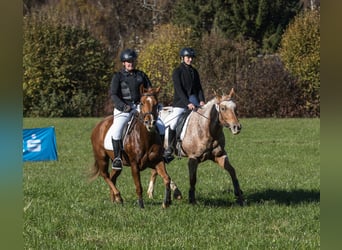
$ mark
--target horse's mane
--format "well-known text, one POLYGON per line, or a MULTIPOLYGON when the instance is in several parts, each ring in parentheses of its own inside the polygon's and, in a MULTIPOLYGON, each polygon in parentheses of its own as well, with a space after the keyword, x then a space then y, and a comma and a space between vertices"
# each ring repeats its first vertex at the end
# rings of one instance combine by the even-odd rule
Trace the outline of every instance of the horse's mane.
POLYGON ((216 97, 213 98, 206 103, 200 108, 196 111, 203 114, 206 114, 211 111, 213 106, 216 104, 216 97))
POLYGON ((206 103, 203 107, 203 108, 207 108, 207 105, 209 107, 213 106, 216 102, 216 97, 213 98, 206 103))

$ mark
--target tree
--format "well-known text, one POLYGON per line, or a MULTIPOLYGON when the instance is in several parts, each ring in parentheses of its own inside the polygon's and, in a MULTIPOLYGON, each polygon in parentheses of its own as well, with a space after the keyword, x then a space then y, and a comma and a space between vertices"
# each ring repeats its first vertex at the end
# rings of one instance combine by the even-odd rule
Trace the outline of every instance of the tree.
POLYGON ((191 31, 187 28, 182 28, 169 24, 156 27, 153 37, 149 39, 139 55, 139 68, 147 73, 153 85, 157 87, 161 85, 160 101, 167 105, 171 103, 173 98, 172 71, 180 62, 179 57, 179 52, 182 47, 195 47, 195 40, 189 43, 191 31))
POLYGON ((203 22, 200 17, 200 2, 202 1, 196 0, 180 0, 178 1, 177 1, 173 8, 172 23, 178 26, 189 27, 190 27, 192 31, 195 36, 200 37, 200 36, 203 31, 202 26, 202 22, 203 22))
POLYGON ((155 7, 147 3, 154 1, 144 1, 108 0, 63 0, 57 2, 52 8, 61 12, 60 17, 66 25, 75 26, 86 29, 95 37, 104 44, 111 54, 113 58, 118 58, 121 50, 128 47, 134 47, 139 46, 144 36, 152 32, 155 24, 168 21, 169 12, 171 0, 155 1, 155 7))
POLYGON ((237 0, 229 0, 225 7, 220 9, 216 16, 218 26, 228 38, 242 37, 246 39, 251 39, 257 43, 262 53, 274 53, 278 47, 281 37, 283 31, 292 18, 297 14, 300 9, 300 5, 298 0, 261 0, 257 1, 253 0, 243 0, 242 2, 237 0))
POLYGON ((320 14, 319 10, 309 10, 301 13, 292 21, 286 30, 282 38, 280 51, 279 49, 280 56, 286 68, 295 76, 299 78, 299 83, 305 94, 304 98, 307 100, 307 108, 315 112, 319 111, 320 93, 319 95, 320 85, 320 14))
POLYGON ((253 0, 211 0, 207 1, 195 0, 190 1, 186 0, 179 0, 174 8, 173 23, 180 25, 186 25, 192 28, 194 32, 197 36, 201 36, 213 30, 220 31, 229 39, 241 39, 252 40, 258 44, 259 50, 263 53, 274 53, 278 47, 281 37, 283 31, 291 19, 297 14, 300 9, 300 5, 298 0, 261 0, 257 1, 253 0))

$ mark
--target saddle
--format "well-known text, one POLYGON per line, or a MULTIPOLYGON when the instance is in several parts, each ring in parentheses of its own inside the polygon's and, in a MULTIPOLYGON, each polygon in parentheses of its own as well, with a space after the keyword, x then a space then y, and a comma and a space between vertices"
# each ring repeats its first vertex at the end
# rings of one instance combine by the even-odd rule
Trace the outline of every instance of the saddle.
POLYGON ((181 142, 181 136, 182 130, 187 119, 187 118, 191 112, 191 110, 186 110, 179 118, 177 123, 176 130, 176 137, 177 143, 180 142, 181 142))
POLYGON ((130 119, 124 127, 123 132, 121 136, 122 141, 124 141, 124 138, 129 134, 130 134, 133 128, 133 126, 137 121, 138 115, 139 117, 139 112, 137 111, 135 111, 133 115, 132 115, 130 119))

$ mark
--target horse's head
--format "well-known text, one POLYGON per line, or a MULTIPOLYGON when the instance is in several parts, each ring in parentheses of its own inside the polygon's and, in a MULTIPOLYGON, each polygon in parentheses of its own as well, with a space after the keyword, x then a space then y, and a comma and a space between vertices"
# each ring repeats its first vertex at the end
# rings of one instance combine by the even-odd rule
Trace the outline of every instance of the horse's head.
POLYGON ((143 122, 148 131, 149 131, 155 128, 155 124, 157 120, 158 116, 158 101, 157 96, 160 90, 160 87, 156 88, 151 88, 147 89, 143 88, 140 89, 141 93, 140 106, 140 112, 142 116, 143 122))
POLYGON ((216 103, 216 108, 219 114, 219 120, 222 125, 229 128, 234 135, 239 133, 242 127, 237 117, 236 112, 236 104, 233 102, 232 98, 235 93, 233 87, 228 95, 218 96, 216 98, 217 102, 216 103))

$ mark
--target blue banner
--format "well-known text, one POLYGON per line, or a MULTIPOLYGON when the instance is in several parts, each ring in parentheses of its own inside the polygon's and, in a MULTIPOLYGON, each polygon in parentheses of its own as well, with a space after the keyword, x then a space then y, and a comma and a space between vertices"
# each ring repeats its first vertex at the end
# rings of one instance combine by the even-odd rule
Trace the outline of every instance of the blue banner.
POLYGON ((57 153, 56 139, 54 127, 48 127, 44 128, 23 129, 23 161, 41 161, 58 160, 57 153))

